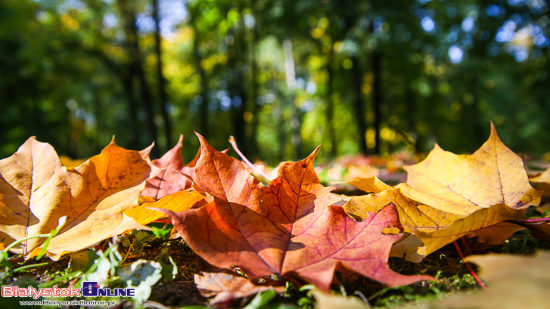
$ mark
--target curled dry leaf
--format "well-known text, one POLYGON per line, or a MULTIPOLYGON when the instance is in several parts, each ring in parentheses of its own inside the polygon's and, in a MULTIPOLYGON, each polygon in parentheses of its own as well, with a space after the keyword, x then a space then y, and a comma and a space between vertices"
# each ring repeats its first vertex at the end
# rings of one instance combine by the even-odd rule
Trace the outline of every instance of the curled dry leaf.
POLYGON ((251 176, 241 162, 215 150, 199 135, 201 143, 201 152, 195 172, 195 184, 202 191, 214 196, 214 201, 202 207, 179 213, 164 210, 185 240, 194 251, 212 265, 226 269, 237 265, 252 278, 275 274, 282 276, 294 274, 324 290, 328 290, 335 270, 339 265, 385 284, 395 286, 433 278, 426 276, 403 276, 388 269, 387 260, 391 245, 399 239, 402 235, 383 235, 382 230, 399 225, 394 205, 389 205, 376 214, 371 212, 363 222, 357 222, 347 216, 341 206, 328 206, 330 188, 321 186, 312 164, 318 149, 302 161, 284 164, 279 168, 278 177, 265 186, 251 176))
MULTIPOLYGON (((29 138, 12 157, 0 161, 1 182, 0 187, 1 192, 0 203, 2 216, 0 227, 0 242, 5 245, 25 237, 46 233, 56 228, 58 220, 61 216, 67 216, 67 223, 51 241, 48 247, 48 253, 53 259, 57 259, 65 253, 79 250, 90 246, 102 240, 131 229, 142 227, 137 222, 122 214, 125 210, 137 206, 138 197, 150 173, 148 158, 149 149, 140 152, 125 149, 118 146, 113 141, 98 154, 75 168, 68 169, 62 166, 53 148, 49 144, 37 142, 34 138, 29 138)), ((29 240, 13 248, 13 252, 29 257, 35 255, 44 238, 29 240)))
POLYGON ((178 141, 175 146, 160 158, 152 161, 153 171, 150 179, 147 180, 145 188, 142 193, 142 196, 150 197, 156 200, 160 199, 175 192, 182 191, 191 187, 192 183, 191 176, 192 178, 195 165, 198 159, 198 155, 190 162, 186 165, 183 160, 181 152, 183 136, 181 134, 178 141))
POLYGON ((212 305, 226 302, 234 299, 241 298, 256 294, 268 290, 274 290, 280 293, 285 289, 281 286, 272 286, 258 285, 246 278, 227 272, 218 272, 214 273, 210 272, 203 272, 194 275, 194 281, 199 291, 203 297, 212 298, 209 302, 212 305))

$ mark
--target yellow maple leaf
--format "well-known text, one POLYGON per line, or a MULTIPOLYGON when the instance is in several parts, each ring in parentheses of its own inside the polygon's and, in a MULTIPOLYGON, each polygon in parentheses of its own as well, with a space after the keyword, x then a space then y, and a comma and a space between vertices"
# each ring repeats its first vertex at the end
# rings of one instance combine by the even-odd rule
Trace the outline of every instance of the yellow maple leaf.
MULTIPOLYGON (((116 145, 113 141, 98 154, 75 168, 67 168, 62 166, 53 148, 49 144, 37 142, 34 138, 29 138, 12 157, 0 161, 0 172, 4 182, 0 183, 0 206, 3 219, 0 223, 0 242, 4 245, 29 236, 47 233, 56 228, 60 217, 67 216, 66 223, 56 236, 52 238, 48 247, 48 254, 55 260, 65 253, 83 249, 112 236, 143 226, 131 218, 123 215, 125 210, 138 206, 138 198, 151 171, 148 157, 150 148, 140 151, 127 150, 116 145)), ((31 239, 13 248, 13 252, 25 255, 28 258, 37 254, 44 239, 31 239)))
MULTIPOLYGON (((530 186, 522 160, 501 142, 493 125, 491 125, 491 136, 473 155, 458 155, 442 150, 437 144, 424 161, 412 166, 404 167, 408 173, 407 183, 391 187, 374 178, 355 180, 351 183, 363 190, 377 193, 353 198, 344 206, 349 214, 362 218, 370 211, 376 212, 388 203, 393 203, 398 210, 400 221, 405 231, 415 234, 425 245, 418 252, 426 255, 463 236, 483 231, 484 240, 491 242, 490 235, 495 239, 503 239, 497 235, 486 230, 506 220, 522 219, 526 208, 540 203, 541 193, 530 186)), ((513 225, 498 225, 500 235, 507 235, 518 228, 513 225)))
POLYGON ((524 209, 531 205, 538 205, 542 195, 529 184, 528 178, 521 158, 502 143, 497 134, 495 127, 491 123, 491 133, 489 138, 473 155, 458 155, 442 150, 437 144, 425 160, 415 165, 404 167, 408 174, 407 183, 400 188, 403 194, 412 199, 450 213, 461 215, 468 215, 481 208, 487 208, 497 204, 501 204, 517 209, 524 209))

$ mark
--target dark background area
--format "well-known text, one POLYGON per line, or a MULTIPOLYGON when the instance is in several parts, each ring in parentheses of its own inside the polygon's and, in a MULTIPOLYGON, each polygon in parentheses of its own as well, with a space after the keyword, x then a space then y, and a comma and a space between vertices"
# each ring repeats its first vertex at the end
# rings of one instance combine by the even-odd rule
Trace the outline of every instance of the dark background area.
POLYGON ((355 154, 382 154, 403 150, 426 152, 437 142, 445 149, 457 152, 470 152, 479 147, 489 134, 489 121, 493 121, 505 143, 515 151, 541 155, 550 150, 550 52, 549 48, 550 10, 547 2, 540 0, 480 1, 398 1, 226 0, 196 1, 172 0, 2 0, 0 6, 0 156, 9 156, 31 135, 54 146, 59 154, 81 159, 96 154, 116 135, 116 143, 127 148, 140 149, 155 141, 157 154, 162 153, 175 144, 180 133, 184 134, 184 157, 190 161, 198 146, 193 130, 200 132, 218 149, 226 148, 228 135, 233 135, 243 152, 251 159, 260 158, 270 163, 302 157, 322 143, 321 157, 326 159, 355 154))

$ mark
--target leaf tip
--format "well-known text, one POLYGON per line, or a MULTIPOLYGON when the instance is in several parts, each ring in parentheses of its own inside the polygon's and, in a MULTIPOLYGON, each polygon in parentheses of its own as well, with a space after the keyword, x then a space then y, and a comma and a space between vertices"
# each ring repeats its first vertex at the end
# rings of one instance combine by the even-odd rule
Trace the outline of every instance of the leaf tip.
POLYGON ((206 140, 203 135, 202 135, 196 131, 194 131, 195 134, 199 140, 200 144, 203 145, 206 141, 206 140))
POLYGON ((312 161, 310 162, 314 161, 314 160, 319 152, 321 147, 321 145, 320 145, 316 147, 313 151, 306 159, 312 161))
POLYGON ((148 157, 151 151, 155 145, 155 144, 154 140, 149 146, 139 152, 145 157, 148 157))
POLYGON ((500 140, 500 139, 497 132, 496 128, 493 122, 494 121, 490 121, 490 124, 491 130, 489 139, 491 139, 495 138, 499 140, 500 140))

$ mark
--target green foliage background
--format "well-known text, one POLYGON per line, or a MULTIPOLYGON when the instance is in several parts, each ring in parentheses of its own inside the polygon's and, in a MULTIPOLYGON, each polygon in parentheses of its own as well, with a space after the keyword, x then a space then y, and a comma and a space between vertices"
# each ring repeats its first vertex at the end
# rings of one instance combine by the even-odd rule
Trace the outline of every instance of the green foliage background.
POLYGON ((189 161, 197 148, 193 130, 204 133, 217 148, 227 148, 227 136, 234 135, 247 156, 273 162, 301 157, 323 142, 325 159, 347 154, 392 152, 405 148, 426 151, 438 140, 443 148, 456 152, 472 152, 488 135, 488 121, 494 121, 505 143, 518 152, 545 154, 550 143, 550 79, 549 46, 550 8, 545 0, 410 1, 258 0, 187 0, 5 0, 0 3, 0 156, 9 156, 28 136, 36 135, 39 140, 50 142, 60 153, 75 158, 87 157, 97 153, 115 133, 119 145, 141 149, 155 140, 160 154, 175 144, 178 133, 184 133, 184 156, 189 161), (163 26, 159 42, 155 41, 156 22, 163 26), (154 18, 157 4, 159 19, 154 18))

